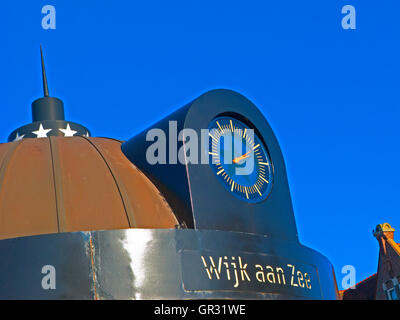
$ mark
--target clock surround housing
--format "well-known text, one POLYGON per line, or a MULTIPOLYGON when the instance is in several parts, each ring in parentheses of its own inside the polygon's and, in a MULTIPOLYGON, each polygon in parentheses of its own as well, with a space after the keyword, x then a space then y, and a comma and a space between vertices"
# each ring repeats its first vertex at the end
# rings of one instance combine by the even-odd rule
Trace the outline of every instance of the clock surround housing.
MULTIPOLYGON (((121 147, 124 154, 150 178, 163 194, 180 222, 190 228, 199 229, 233 231, 259 234, 283 240, 298 241, 298 237, 287 178, 284 160, 279 144, 267 120, 257 107, 244 96, 234 91, 223 89, 218 89, 207 92, 191 102, 124 143, 121 147), (148 130, 157 128, 169 133, 169 121, 176 121, 178 132, 184 129, 193 129, 201 138, 201 129, 207 129, 211 121, 218 116, 231 114, 238 115, 247 123, 252 123, 258 134, 263 140, 269 151, 271 160, 274 165, 274 187, 266 200, 259 203, 247 203, 227 193, 225 189, 215 177, 213 170, 208 164, 179 163, 175 164, 153 165, 148 163, 145 151, 153 142, 145 140, 148 130)), ((178 149, 184 142, 179 142, 178 149)))

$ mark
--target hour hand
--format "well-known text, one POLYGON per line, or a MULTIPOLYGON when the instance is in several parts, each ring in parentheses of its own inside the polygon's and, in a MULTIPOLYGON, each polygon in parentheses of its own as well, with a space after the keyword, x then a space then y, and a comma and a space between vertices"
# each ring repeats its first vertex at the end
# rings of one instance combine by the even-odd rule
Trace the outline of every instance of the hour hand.
POLYGON ((251 151, 248 152, 240 156, 233 159, 232 161, 233 163, 237 163, 244 159, 248 158, 251 151))

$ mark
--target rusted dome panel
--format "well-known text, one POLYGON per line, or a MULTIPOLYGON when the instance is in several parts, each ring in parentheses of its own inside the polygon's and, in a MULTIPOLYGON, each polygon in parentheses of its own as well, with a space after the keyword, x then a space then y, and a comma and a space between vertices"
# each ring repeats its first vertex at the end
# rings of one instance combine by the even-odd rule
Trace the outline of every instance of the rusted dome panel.
POLYGON ((158 190, 149 179, 130 162, 121 151, 120 143, 110 139, 98 138, 87 138, 100 150, 102 150, 102 155, 109 165, 118 184, 119 190, 124 201, 125 207, 132 227, 141 228, 172 228, 179 223, 171 209, 158 190))
POLYGON ((38 139, 24 139, 20 141, 0 145, 0 239, 49 233, 79 231, 132 228, 174 228, 178 223, 173 213, 163 197, 149 179, 136 168, 123 154, 120 148, 121 142, 112 139, 79 137, 53 137, 38 139))
POLYGON ((23 236, 47 233, 53 233, 58 231, 57 222, 55 195, 51 153, 49 143, 47 139, 36 139, 34 144, 30 140, 25 140, 1 145, 1 150, 7 149, 1 162, 0 175, 0 239, 23 236))
POLYGON ((57 201, 60 232, 86 230, 117 229, 126 228, 130 227, 119 192, 112 175, 105 162, 97 150, 84 138, 65 138, 51 137, 52 145, 54 148, 55 177, 62 177, 56 183, 57 201))

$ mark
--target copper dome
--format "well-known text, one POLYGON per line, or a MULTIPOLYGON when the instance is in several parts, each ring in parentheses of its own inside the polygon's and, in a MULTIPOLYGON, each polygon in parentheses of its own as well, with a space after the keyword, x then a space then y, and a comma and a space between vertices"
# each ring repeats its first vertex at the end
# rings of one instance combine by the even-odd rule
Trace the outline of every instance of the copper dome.
POLYGON ((14 142, 0 144, 0 239, 51 233, 128 228, 174 228, 178 223, 166 201, 149 179, 126 158, 121 151, 121 142, 113 139, 101 138, 51 136, 47 138, 33 139, 29 138, 14 142))

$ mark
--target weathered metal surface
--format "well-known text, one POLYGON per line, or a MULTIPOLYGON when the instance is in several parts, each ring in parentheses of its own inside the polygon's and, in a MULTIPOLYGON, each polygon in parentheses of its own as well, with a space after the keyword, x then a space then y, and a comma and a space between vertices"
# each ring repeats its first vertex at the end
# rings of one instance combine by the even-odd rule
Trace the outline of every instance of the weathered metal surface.
POLYGON ((142 228, 163 228, 170 227, 178 223, 175 216, 169 208, 168 204, 160 192, 141 171, 136 168, 125 156, 121 151, 121 145, 110 139, 93 138, 89 140, 98 150, 102 150, 102 155, 109 166, 109 168, 118 184, 119 190, 124 203, 125 209, 129 218, 131 227, 142 228), (168 215, 166 208, 168 208, 168 215))
POLYGON ((121 197, 114 179, 106 163, 99 152, 85 139, 58 139, 58 144, 60 167, 60 172, 63 198, 63 202, 57 206, 62 207, 65 212, 65 216, 60 221, 64 221, 62 226, 60 222, 60 232, 73 231, 126 228, 130 227, 124 208, 121 197))
POLYGON ((235 232, 219 231, 126 229, 128 230, 117 230, 65 233, 9 239, 0 241, 0 254, 8 259, 0 259, 0 299, 197 299, 212 298, 263 299, 336 299, 336 290, 331 265, 327 259, 318 253, 294 242, 273 240, 263 236, 235 232), (49 266, 54 267, 54 277, 50 282, 49 266), (274 279, 267 273, 268 267, 274 268, 274 279), (210 270, 211 257, 216 265, 216 269, 210 270), (278 267, 282 269, 279 282, 277 273, 278 267), (264 277, 259 272, 260 268, 264 269, 264 277), (49 284, 54 285, 54 289, 49 288, 49 284), (219 269, 219 278, 215 275, 219 269), (294 273, 290 266, 295 266, 294 273), (309 277, 309 282, 304 281, 309 277))
POLYGON ((10 143, 9 142, 6 157, 0 165, 0 238, 7 238, 22 235, 33 235, 47 233, 53 233, 58 231, 57 222, 57 208, 54 195, 52 161, 50 146, 47 139, 36 139, 34 144, 27 140, 10 143))
POLYGON ((89 230, 98 230, 117 229, 134 227, 173 228, 177 223, 175 216, 162 196, 150 180, 137 169, 123 154, 120 149, 121 142, 115 140, 103 138, 69 137, 51 137, 39 139, 24 139, 20 141, 0 145, 0 239, 40 234, 89 230))

